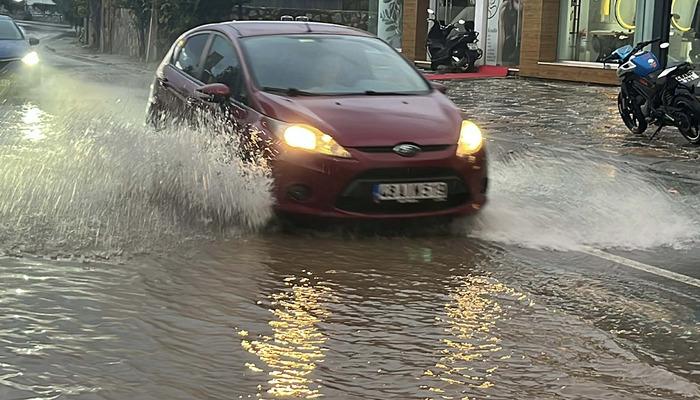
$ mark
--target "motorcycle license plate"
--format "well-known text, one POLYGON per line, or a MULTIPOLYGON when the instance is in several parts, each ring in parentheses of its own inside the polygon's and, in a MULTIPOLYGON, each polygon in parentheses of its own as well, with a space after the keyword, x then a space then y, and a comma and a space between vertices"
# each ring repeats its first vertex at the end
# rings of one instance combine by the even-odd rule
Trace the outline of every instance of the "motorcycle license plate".
POLYGON ((676 77, 676 80, 681 83, 687 83, 700 79, 700 75, 699 75, 694 71, 692 71, 685 74, 676 77))
POLYGON ((468 49, 471 50, 478 50, 478 44, 474 43, 469 43, 468 45, 468 49))

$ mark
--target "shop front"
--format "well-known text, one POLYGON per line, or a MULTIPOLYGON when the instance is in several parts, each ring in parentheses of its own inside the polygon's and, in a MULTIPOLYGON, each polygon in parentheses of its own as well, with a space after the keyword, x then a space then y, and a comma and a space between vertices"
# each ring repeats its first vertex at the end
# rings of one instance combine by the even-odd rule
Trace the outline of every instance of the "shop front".
MULTIPOLYGON (((669 63, 688 61, 700 63, 700 12, 698 0, 526 0, 523 27, 520 74, 524 76, 610 84, 617 83, 613 65, 606 65, 601 61, 613 51, 622 46, 661 37, 669 37, 669 63), (674 15, 672 19, 668 12, 670 8, 674 15)), ((662 52, 657 46, 654 52, 662 52)))
POLYGON ((456 23, 460 20, 465 20, 465 29, 471 29, 479 32, 479 46, 484 52, 484 57, 479 64, 506 66, 515 66, 519 65, 520 49, 520 35, 523 18, 522 0, 429 0, 428 7, 435 10, 437 18, 444 23, 456 23))

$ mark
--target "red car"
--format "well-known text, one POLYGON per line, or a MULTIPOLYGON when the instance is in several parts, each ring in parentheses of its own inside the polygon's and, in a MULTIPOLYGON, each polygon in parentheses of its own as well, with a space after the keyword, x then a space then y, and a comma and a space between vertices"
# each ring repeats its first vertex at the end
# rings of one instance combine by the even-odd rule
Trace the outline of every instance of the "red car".
POLYGON ((389 45, 365 32, 327 23, 281 22, 230 22, 201 26, 182 35, 172 47, 158 68, 149 103, 149 116, 154 123, 164 117, 183 115, 198 102, 214 104, 237 126, 244 126, 264 137, 273 149, 271 161, 277 212, 285 214, 357 219, 389 219, 464 215, 476 212, 485 204, 488 179, 485 145, 480 129, 472 122, 464 119, 460 111, 444 94, 441 86, 430 82, 389 45))

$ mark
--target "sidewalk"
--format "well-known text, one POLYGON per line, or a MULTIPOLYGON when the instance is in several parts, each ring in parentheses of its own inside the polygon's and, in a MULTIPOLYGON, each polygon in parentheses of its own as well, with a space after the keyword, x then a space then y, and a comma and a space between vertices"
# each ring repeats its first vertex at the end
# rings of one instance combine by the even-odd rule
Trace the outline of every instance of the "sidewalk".
POLYGON ((19 26, 28 25, 33 25, 51 27, 58 28, 62 28, 73 29, 71 28, 73 27, 68 24, 62 24, 45 22, 37 21, 15 20, 19 26))
POLYGON ((64 33, 46 40, 44 47, 47 50, 60 56, 67 57, 94 64, 103 66, 116 68, 137 74, 152 73, 156 68, 158 63, 147 63, 124 55, 101 53, 93 49, 88 48, 78 42, 77 37, 69 33, 64 33))

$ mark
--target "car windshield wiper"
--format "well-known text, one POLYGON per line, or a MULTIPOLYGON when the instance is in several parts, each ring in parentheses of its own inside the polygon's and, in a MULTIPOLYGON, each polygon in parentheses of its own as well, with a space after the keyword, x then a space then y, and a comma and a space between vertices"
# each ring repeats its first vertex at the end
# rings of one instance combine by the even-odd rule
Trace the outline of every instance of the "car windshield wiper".
POLYGON ((363 93, 364 95, 373 96, 395 96, 414 95, 418 95, 418 93, 414 92, 400 92, 384 91, 380 91, 368 90, 363 93))
POLYGON ((273 93, 279 93, 284 94, 288 96, 317 96, 320 94, 300 90, 296 88, 289 88, 267 87, 262 87, 263 91, 273 93))

